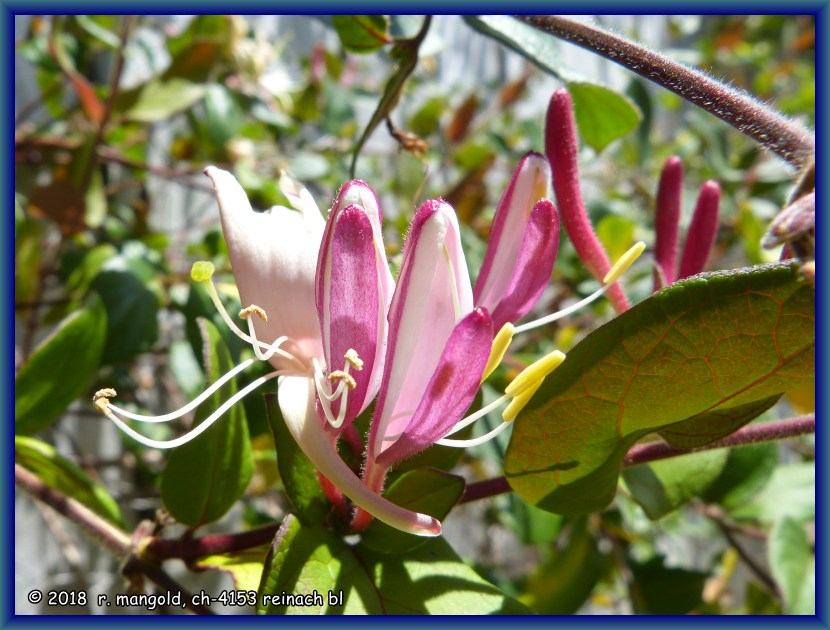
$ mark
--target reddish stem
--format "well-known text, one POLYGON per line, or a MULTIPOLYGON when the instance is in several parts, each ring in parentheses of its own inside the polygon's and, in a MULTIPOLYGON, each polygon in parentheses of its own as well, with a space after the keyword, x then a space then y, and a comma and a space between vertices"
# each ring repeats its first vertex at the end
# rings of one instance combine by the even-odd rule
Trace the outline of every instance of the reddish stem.
POLYGON ((697 202, 693 217, 687 232, 679 274, 679 279, 700 273, 704 268, 716 237, 719 219, 720 188, 717 182, 709 180, 702 187, 697 202))
POLYGON ((656 197, 655 228, 656 233, 655 246, 655 255, 654 290, 656 291, 676 280, 678 236, 682 202, 683 168, 681 160, 676 156, 672 156, 666 162, 662 170, 656 197))
MULTIPOLYGON (((580 189, 578 163, 578 142, 571 98, 567 90, 556 91, 551 99, 547 113, 545 135, 545 152, 551 164, 553 175, 552 179, 558 208, 565 228, 579 256, 594 277, 601 280, 611 267, 608 257, 589 220, 580 189)), ((630 307, 620 285, 615 283, 607 294, 617 312, 623 312, 630 307)))

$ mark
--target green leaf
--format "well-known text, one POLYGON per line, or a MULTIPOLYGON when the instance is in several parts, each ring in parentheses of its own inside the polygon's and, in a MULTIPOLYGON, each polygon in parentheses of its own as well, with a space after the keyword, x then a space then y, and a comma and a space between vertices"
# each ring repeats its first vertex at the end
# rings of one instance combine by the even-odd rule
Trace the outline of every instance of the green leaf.
POLYGON ((571 351, 554 378, 548 379, 516 422, 505 460, 505 472, 512 487, 524 500, 556 513, 581 514, 603 509, 613 498, 622 461, 629 448, 644 435, 670 427, 691 417, 750 404, 814 379, 814 289, 803 282, 794 264, 773 264, 746 269, 704 274, 670 285, 590 334, 571 351))
POLYGON ((15 236, 15 265, 14 269, 15 291, 15 301, 25 303, 34 302, 41 282, 41 268, 43 249, 42 241, 44 232, 44 226, 42 222, 26 218, 20 223, 15 236))
POLYGON ((557 40, 549 35, 525 23, 505 15, 488 15, 484 16, 464 16, 464 21, 475 30, 495 39, 523 56, 543 70, 562 80, 576 80, 579 76, 566 67, 563 61, 557 40))
MULTIPOLYGON (((243 494, 253 474, 254 464, 243 404, 239 402, 230 408, 221 419, 199 436, 171 451, 161 481, 161 495, 166 508, 177 521, 193 527, 219 520, 243 494)), ((211 384, 234 366, 217 328, 207 320, 200 320, 205 347, 205 372, 211 384)), ((236 381, 232 379, 204 402, 197 412, 194 426, 199 424, 237 392, 236 381)))
POLYGON ((389 20, 387 16, 379 15, 334 15, 331 19, 335 29, 345 50, 349 52, 363 54, 375 52, 391 41, 388 34, 389 20))
POLYGON ((257 592, 262 574, 266 552, 262 547, 250 549, 238 554, 220 555, 209 556, 199 560, 197 566, 201 569, 211 569, 228 573, 231 577, 236 590, 251 592, 257 592))
POLYGON ((776 467, 769 481, 759 493, 754 496, 752 500, 731 511, 731 516, 736 519, 753 519, 765 524, 772 524, 781 519, 789 517, 798 522, 803 522, 815 519, 815 466, 812 461, 776 467))
POLYGON ((781 591, 784 602, 784 612, 788 614, 801 614, 810 615, 815 614, 814 589, 814 558, 809 546, 804 526, 791 518, 785 517, 776 523, 769 535, 768 553, 771 572, 781 591))
POLYGON ((155 78, 135 88, 121 93, 116 101, 116 109, 121 112, 125 118, 134 121, 148 123, 158 122, 169 118, 175 114, 190 107, 203 98, 207 89, 206 85, 181 78, 176 77, 167 79, 155 78))
POLYGON ((432 539, 415 549, 399 554, 379 554, 359 545, 351 546, 326 529, 302 526, 296 518, 289 514, 278 532, 267 558, 259 591, 259 612, 270 614, 527 614, 528 610, 477 575, 471 567, 463 563, 443 539, 432 539), (288 605, 279 601, 263 606, 264 596, 281 596, 285 593, 309 596, 310 606, 288 605), (330 602, 330 597, 339 598, 342 592, 342 604, 330 602))
POLYGON ((728 452, 725 448, 681 456, 629 468, 623 471, 623 477, 632 497, 652 520, 657 520, 673 511, 691 499, 700 496, 719 475, 726 464, 728 452))
MULTIPOLYGON (((464 491, 465 485, 463 478, 439 470, 429 469, 408 471, 396 479, 383 495, 390 501, 409 510, 425 513, 440 520, 444 518, 461 497, 464 491)), ((411 550, 428 541, 428 539, 403 532, 375 519, 362 535, 362 542, 367 548, 383 553, 399 553, 411 550)))
POLYGON ((633 599, 635 614, 650 614, 681 615, 689 613, 702 602, 703 588, 708 577, 706 573, 666 567, 662 557, 656 556, 643 563, 630 560, 629 564, 635 583, 633 599))
POLYGON ((642 119, 642 115, 632 101, 627 97, 601 85, 583 82, 569 82, 568 89, 572 98, 576 122, 582 139, 598 153, 613 141, 624 136, 634 130, 642 119))
POLYGON ((302 451, 285 425, 275 394, 266 394, 265 399, 268 419, 273 435, 277 453, 277 464, 285 491, 299 519, 306 525, 317 525, 322 523, 329 511, 330 505, 320 485, 319 477, 315 466, 302 451))
POLYGON ((98 296, 92 296, 85 306, 66 317, 47 338, 41 342, 18 373, 15 383, 15 433, 25 435, 31 435, 48 426, 63 413, 68 406, 88 389, 100 365, 107 327, 107 314, 98 296))
POLYGON ((710 486, 703 495, 705 501, 711 503, 719 503, 729 510, 744 504, 762 490, 771 477, 778 461, 778 445, 773 443, 751 445, 729 449, 727 462, 720 475, 710 486))
POLYGON ((563 615, 575 613, 590 596, 602 573, 603 559, 593 536, 589 530, 585 519, 579 519, 573 523, 571 535, 568 545, 558 552, 529 578, 526 587, 527 596, 523 600, 535 613, 549 615, 563 615))
POLYGON ((223 85, 217 83, 213 83, 208 86, 204 95, 204 103, 206 116, 205 123, 208 138, 213 148, 220 148, 239 133, 244 121, 242 112, 233 97, 232 93, 223 85))
POLYGON ((620 215, 608 214, 600 219, 597 223, 596 228, 597 235, 611 260, 618 260, 634 243, 634 223, 629 219, 620 215))
POLYGON ((34 473, 48 486, 83 504, 100 516, 121 527, 126 527, 118 505, 105 488, 91 479, 84 470, 59 454, 53 446, 34 438, 15 436, 15 462, 34 473))

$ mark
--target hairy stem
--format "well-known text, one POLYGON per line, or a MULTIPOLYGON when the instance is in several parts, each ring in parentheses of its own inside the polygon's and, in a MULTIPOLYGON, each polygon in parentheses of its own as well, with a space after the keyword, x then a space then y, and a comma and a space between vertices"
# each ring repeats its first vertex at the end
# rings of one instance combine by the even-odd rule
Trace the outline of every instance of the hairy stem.
POLYGON ((797 168, 805 168, 814 161, 815 137, 810 131, 762 104, 748 94, 714 79, 697 69, 685 66, 647 48, 595 26, 568 17, 556 16, 522 16, 518 18, 542 31, 594 52, 619 64, 647 79, 677 94, 688 101, 723 120, 797 168))
MULTIPOLYGON (((623 467, 633 466, 653 461, 684 455, 691 453, 741 445, 780 440, 815 433, 815 414, 809 414, 804 416, 745 427, 727 437, 695 449, 686 450, 673 447, 662 441, 633 446, 624 459, 623 467)), ((491 497, 512 491, 505 477, 502 476, 468 484, 459 504, 491 497)))

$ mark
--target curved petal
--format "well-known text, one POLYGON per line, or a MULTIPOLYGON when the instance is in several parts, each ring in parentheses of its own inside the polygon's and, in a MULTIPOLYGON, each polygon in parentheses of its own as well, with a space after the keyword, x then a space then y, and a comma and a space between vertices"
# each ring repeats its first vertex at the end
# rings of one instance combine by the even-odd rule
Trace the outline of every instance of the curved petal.
POLYGON ((493 334, 493 323, 486 309, 477 308, 463 319, 453 330, 417 409, 400 437, 392 443, 384 443, 380 454, 377 458, 377 463, 385 467, 412 456, 428 447, 445 436, 460 419, 472 402, 479 388, 483 372, 489 356, 493 334))
POLYGON ((389 312, 389 337, 383 377, 375 418, 372 423, 370 435, 370 455, 376 458, 380 453, 384 436, 402 433, 419 404, 456 323, 472 310, 472 290, 460 240, 460 234, 455 214, 450 205, 440 199, 424 203, 416 214, 405 245, 401 269, 389 312))
MULTIPOLYGON (((243 307, 254 303, 264 309, 268 317, 267 322, 259 320, 254 323, 258 338, 269 343, 284 334, 294 341, 305 359, 322 356, 320 333, 314 301, 314 284, 318 253, 325 223, 320 216, 314 217, 313 212, 300 212, 277 206, 266 212, 254 212, 244 191, 232 174, 211 166, 204 170, 213 182, 220 210, 223 232, 227 243, 235 277, 243 307)), ((276 354, 270 361, 278 368, 286 368, 276 354)))
POLYGON ((431 516, 407 510, 370 491, 344 463, 324 433, 322 422, 317 414, 315 389, 309 377, 287 376, 280 379, 278 391, 278 402, 287 427, 300 447, 319 471, 356 504, 377 518, 395 528, 416 535, 432 537, 441 535, 441 523, 431 516))
MULTIPOLYGON (((346 426, 366 407, 377 392, 379 377, 373 376, 382 372, 382 356, 377 357, 380 338, 386 340, 386 310, 382 306, 376 262, 377 258, 370 219, 363 209, 353 205, 333 210, 329 218, 317 270, 318 301, 317 305, 326 363, 330 371, 342 369, 347 351, 354 349, 363 362, 363 370, 350 372, 357 386, 348 394, 347 409, 344 422, 346 426), (377 360, 381 361, 380 368, 376 364, 377 360)), ((340 400, 334 402, 333 412, 338 413, 340 400)))
POLYGON ((523 157, 504 193, 497 207, 493 220, 488 246, 474 290, 475 304, 486 308, 492 313, 507 290, 522 252, 523 238, 535 204, 539 199, 553 199, 550 167, 547 159, 539 153, 531 152, 523 157))

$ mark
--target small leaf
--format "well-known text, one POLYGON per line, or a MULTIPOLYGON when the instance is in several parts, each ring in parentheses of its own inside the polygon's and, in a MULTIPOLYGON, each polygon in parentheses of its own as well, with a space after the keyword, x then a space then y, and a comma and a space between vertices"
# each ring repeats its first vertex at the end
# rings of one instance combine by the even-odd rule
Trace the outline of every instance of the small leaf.
MULTIPOLYGON (((411 511, 425 513, 440 520, 446 516, 461 497, 464 491, 465 485, 463 478, 438 470, 422 469, 406 472, 395 480, 384 494, 388 500, 411 511)), ((416 548, 430 539, 405 533, 375 519, 362 535, 362 542, 367 548, 383 553, 401 553, 416 548)))
POLYGON ((354 53, 364 54, 374 52, 391 42, 388 32, 389 26, 389 20, 387 16, 379 15, 334 15, 331 19, 335 29, 345 50, 354 53))
POLYGON ((700 275, 678 282, 657 293, 587 336, 571 351, 553 379, 548 379, 515 423, 504 470, 511 485, 522 498, 542 508, 565 514, 580 514, 603 509, 613 497, 623 457, 634 443, 648 433, 665 430, 692 417, 764 400, 801 383, 814 381, 815 332, 813 287, 803 283, 795 265, 788 263, 700 275))
POLYGON ((683 615, 691 612, 702 602, 703 588, 708 577, 707 573, 667 567, 662 557, 656 556, 645 562, 630 561, 629 565, 635 581, 633 600, 635 614, 683 615))
POLYGON ((785 613, 810 615, 815 614, 814 595, 814 576, 814 561, 803 525, 790 518, 785 517, 776 523, 769 535, 768 553, 771 572, 783 595, 785 613), (806 588, 811 594, 802 593, 806 588))
POLYGON ((432 539, 415 549, 401 554, 378 554, 359 545, 351 546, 326 529, 302 526, 296 518, 289 514, 284 521, 269 552, 259 589, 259 614, 524 614, 529 610, 487 582, 461 560, 442 538, 432 539), (309 597, 309 605, 286 605, 284 593, 309 597), (271 596, 282 599, 272 603, 267 600, 271 596))
POLYGON ((771 477, 778 462, 778 445, 773 443, 750 445, 729 449, 727 462, 720 475, 705 492, 703 497, 706 502, 719 503, 728 510, 741 506, 762 490, 771 477))
POLYGON ((15 433, 25 435, 31 435, 48 426, 63 413, 70 403, 87 391, 100 365, 107 325, 107 314, 98 296, 92 296, 87 304, 64 319, 57 327, 34 351, 18 374, 15 383, 15 433))
POLYGON ((155 78, 131 90, 126 91, 120 94, 116 102, 116 109, 122 112, 125 118, 137 122, 152 123, 167 119, 175 114, 192 106, 203 97, 207 89, 206 85, 193 82, 183 78, 174 77, 166 80, 155 78))
POLYGON ((572 98, 576 122, 582 139, 598 153, 613 141, 633 131, 641 121, 642 115, 630 99, 610 89, 600 85, 582 82, 570 82, 567 86, 572 98))
MULTIPOLYGON (((224 416, 202 434, 171 451, 161 481, 161 495, 166 508, 174 518, 180 522, 194 527, 215 521, 222 517, 243 494, 253 474, 254 464, 243 404, 239 402, 228 410, 224 416)), ((200 320, 205 345, 206 373, 211 384, 234 366, 217 328, 206 320, 200 320)), ((202 422, 225 401, 232 397, 237 390, 234 378, 204 402, 197 411, 195 426, 202 422)))
POLYGON ((205 114, 205 125, 208 137, 213 148, 221 148, 230 140, 238 134, 243 123, 243 115, 231 92, 224 85, 213 83, 207 87, 204 97, 205 114))
POLYGON ((734 519, 752 519, 770 525, 781 519, 789 517, 798 522, 809 521, 815 519, 815 465, 811 462, 777 466, 769 481, 759 493, 754 496, 752 500, 732 510, 731 514, 734 519))
POLYGON ((69 460, 60 455, 52 445, 33 438, 19 436, 15 436, 15 462, 34 473, 48 486, 83 504, 100 516, 121 527, 125 525, 119 506, 105 488, 91 479, 84 470, 69 460))
POLYGON ((623 470, 623 477, 632 497, 652 520, 660 519, 693 498, 699 497, 719 475, 726 464, 728 453, 727 449, 718 449, 671 458, 667 460, 633 467, 623 470))
POLYGON ((30 218, 24 218, 17 227, 15 237, 15 259, 14 272, 15 302, 24 303, 34 302, 41 283, 41 268, 43 249, 44 223, 30 218))
POLYGON ((277 464, 285 491, 299 519, 306 525, 317 525, 323 522, 330 508, 330 504, 320 485, 319 477, 315 466, 302 451, 285 425, 275 394, 265 394, 267 414, 277 451, 277 464))
POLYGON ((233 581, 234 588, 239 591, 243 591, 247 593, 256 592, 258 588, 262 574, 266 552, 263 548, 255 548, 236 554, 208 556, 199 560, 197 564, 198 568, 218 570, 229 574, 233 581))

